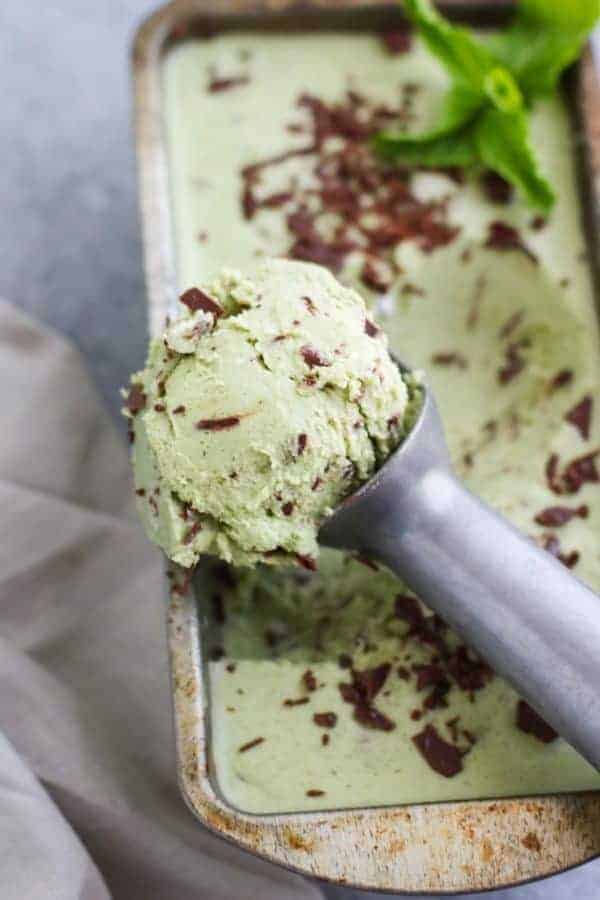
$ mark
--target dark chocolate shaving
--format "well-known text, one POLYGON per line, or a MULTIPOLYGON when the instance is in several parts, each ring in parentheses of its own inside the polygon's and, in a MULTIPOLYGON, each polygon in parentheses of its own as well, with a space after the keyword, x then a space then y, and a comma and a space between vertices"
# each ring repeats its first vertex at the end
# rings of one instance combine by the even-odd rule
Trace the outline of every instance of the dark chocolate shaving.
POLYGON ((306 796, 308 797, 315 798, 320 797, 325 795, 325 791, 320 789, 310 789, 306 791, 306 796))
POLYGON ((194 287, 183 293, 180 298, 180 302, 187 306, 193 312, 200 310, 213 315, 215 319, 223 315, 223 308, 207 294, 198 288, 194 287))
POLYGON ((215 431, 229 430, 239 425, 241 421, 241 416, 230 416, 228 417, 213 419, 202 419, 196 422, 195 426, 198 430, 215 431))
POLYGON ((572 382, 574 375, 573 371, 569 369, 562 369, 552 379, 550 383, 550 389, 553 390, 559 389, 568 385, 572 382))
POLYGON ((334 712, 325 712, 321 713, 315 713, 313 716, 313 720, 317 726, 330 729, 335 727, 337 723, 337 714, 334 712))
POLYGON ((560 527, 571 521, 574 517, 587 518, 589 511, 589 507, 585 504, 575 508, 560 506, 548 507, 536 515, 534 519, 536 523, 546 527, 560 527))
POLYGON ((313 692, 317 690, 318 684, 316 677, 311 669, 307 669, 302 676, 302 681, 307 691, 313 692))
POLYGON ((581 401, 565 414, 565 420, 574 426, 584 440, 589 439, 593 402, 592 396, 588 394, 583 397, 581 401))
POLYGON ((380 38, 386 50, 392 55, 399 55, 404 54, 410 51, 412 44, 412 34, 410 28, 406 28, 401 30, 386 31, 380 33, 380 38))
POLYGON ((258 737, 242 745, 238 748, 238 752, 242 753, 246 752, 255 747, 261 744, 265 741, 265 737, 258 737))
POLYGON ((127 396, 125 399, 125 406, 130 413, 134 416, 145 408, 147 399, 141 384, 137 383, 133 383, 129 389, 127 396))
POLYGON ((247 85, 250 81, 249 75, 242 75, 227 77, 217 77, 213 72, 207 86, 208 93, 218 93, 229 90, 240 86, 247 85))
POLYGON ((550 743, 558 737, 558 733, 523 700, 519 700, 517 704, 517 710, 516 723, 518 728, 524 732, 530 734, 543 743, 550 743))
POLYGON ((305 345, 300 348, 300 352, 306 364, 310 367, 327 367, 332 365, 331 361, 326 358, 319 350, 309 345, 305 345))
POLYGON ((432 355, 431 361, 434 365, 447 366, 453 365, 461 369, 466 369, 468 365, 467 359, 460 353, 456 351, 450 351, 448 352, 439 352, 432 355))
POLYGON ((494 221, 489 224, 488 237, 485 244, 486 247, 502 251, 516 250, 521 252, 536 265, 539 262, 536 256, 526 245, 517 229, 501 221, 494 221))
POLYGON ((414 744, 432 769, 447 778, 452 777, 462 771, 463 765, 461 752, 457 747, 444 740, 434 726, 428 723, 423 730, 412 738, 414 744))

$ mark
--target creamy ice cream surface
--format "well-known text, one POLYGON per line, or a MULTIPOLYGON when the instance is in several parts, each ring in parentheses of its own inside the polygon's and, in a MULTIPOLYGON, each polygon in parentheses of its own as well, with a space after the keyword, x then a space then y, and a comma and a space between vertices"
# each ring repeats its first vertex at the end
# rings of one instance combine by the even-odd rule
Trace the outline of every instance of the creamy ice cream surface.
POLYGON ((404 377, 389 355, 386 336, 372 321, 359 294, 339 283, 326 269, 309 263, 275 260, 261 264, 252 279, 224 270, 208 287, 188 289, 182 296, 181 317, 169 325, 161 339, 152 342, 145 370, 133 376, 125 410, 132 420, 134 440, 133 452, 138 506, 147 533, 177 563, 191 568, 202 554, 214 554, 238 565, 283 561, 314 569, 319 525, 343 498, 367 480, 403 438, 414 414, 417 386, 411 378, 404 377))

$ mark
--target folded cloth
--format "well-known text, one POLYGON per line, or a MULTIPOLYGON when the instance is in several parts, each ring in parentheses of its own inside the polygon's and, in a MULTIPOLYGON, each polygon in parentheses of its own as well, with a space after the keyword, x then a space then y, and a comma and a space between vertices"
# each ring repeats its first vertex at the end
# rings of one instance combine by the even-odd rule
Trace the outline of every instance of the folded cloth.
POLYGON ((0 468, 0 726, 20 755, 20 760, 8 743, 0 742, 0 892, 3 900, 129 900, 261 900, 323 897, 317 886, 238 850, 206 832, 185 808, 176 785, 164 622, 165 595, 160 554, 145 540, 133 515, 127 453, 93 391, 78 353, 58 336, 42 328, 7 303, 0 301, 0 367, 3 393, 0 468), (47 796, 26 765, 46 787, 47 796))

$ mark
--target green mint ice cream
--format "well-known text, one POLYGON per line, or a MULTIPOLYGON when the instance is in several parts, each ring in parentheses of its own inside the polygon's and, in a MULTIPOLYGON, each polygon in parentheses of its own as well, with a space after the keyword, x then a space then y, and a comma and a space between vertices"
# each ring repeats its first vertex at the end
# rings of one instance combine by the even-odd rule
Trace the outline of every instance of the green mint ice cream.
POLYGON ((311 569, 318 553, 317 536, 319 525, 341 500, 371 476, 404 437, 414 406, 413 390, 389 356, 386 336, 370 319, 360 295, 340 284, 325 268, 301 262, 273 261, 263 264, 251 280, 226 270, 205 290, 191 289, 182 296, 182 314, 150 348, 146 369, 133 376, 126 411, 133 423, 136 487, 139 511, 149 537, 163 547, 169 557, 186 568, 194 565, 201 554, 215 554, 238 565, 291 560, 311 569))

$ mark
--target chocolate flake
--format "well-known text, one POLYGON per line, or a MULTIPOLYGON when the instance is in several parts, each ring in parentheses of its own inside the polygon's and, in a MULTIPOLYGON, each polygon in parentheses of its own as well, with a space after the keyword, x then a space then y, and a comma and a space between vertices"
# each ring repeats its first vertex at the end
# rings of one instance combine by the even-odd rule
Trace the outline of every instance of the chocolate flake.
POLYGON ((250 81, 249 75, 242 75, 227 77, 218 77, 212 72, 207 87, 208 92, 213 93, 218 93, 232 89, 240 86, 247 85, 250 81))
POLYGON ((392 274, 389 268, 386 264, 379 260, 368 258, 365 262, 360 276, 363 283, 367 287, 381 293, 386 292, 390 287, 392 283, 392 274))
POLYGON ((548 552, 569 569, 573 568, 579 560, 580 555, 576 549, 567 553, 562 552, 561 543, 557 536, 553 534, 546 534, 542 536, 540 543, 541 547, 548 552))
POLYGON ((510 316, 499 330, 498 335, 499 339, 506 339, 516 330, 523 320, 524 316, 524 310, 518 310, 510 316))
POLYGON ((294 707, 306 704, 310 702, 310 697, 303 697, 299 698, 292 699, 288 698, 283 701, 283 706, 288 707, 294 707))
POLYGON ((361 703, 355 705, 354 714, 354 719, 363 726, 377 730, 388 731, 394 730, 396 726, 394 722, 387 716, 373 706, 361 703))
POLYGON ((573 371, 569 369, 562 369, 552 379, 550 383, 550 390, 554 390, 559 389, 568 385, 572 382, 574 375, 573 371))
POLYGON ((153 409, 157 412, 164 412, 166 409, 165 405, 161 403, 155 403, 153 409))
POLYGON ((195 427, 199 430, 216 431, 229 430, 239 425, 241 421, 241 417, 236 415, 227 417, 212 419, 202 419, 195 423, 195 427))
POLYGON ((173 409, 172 412, 173 415, 179 415, 185 413, 186 409, 185 405, 179 405, 173 409))
POLYGON ((380 329, 370 320, 366 317, 364 324, 364 331, 368 336, 373 338, 377 337, 380 333, 380 329))
POLYGON ((265 742, 265 737, 258 737, 242 745, 238 748, 238 752, 243 753, 265 742))
POLYGON ((467 360, 464 355, 456 351, 452 351, 450 352, 439 352, 432 355, 431 361, 434 365, 449 366, 453 365, 461 369, 466 369, 468 365, 467 360))
POLYGON ((589 511, 589 507, 584 504, 578 507, 572 508, 560 506, 549 507, 543 510, 535 516, 534 521, 539 524, 545 527, 560 527, 572 520, 574 517, 587 518, 589 511))
POLYGON ((315 713, 313 716, 313 720, 316 725, 320 727, 331 729, 335 727, 337 723, 337 714, 334 712, 324 712, 322 713, 315 713))
POLYGON ((130 413, 134 416, 145 408, 146 404, 146 395, 140 383, 133 383, 128 392, 125 402, 125 406, 130 413))
POLYGON ((328 733, 324 733, 321 737, 321 742, 322 746, 327 746, 330 742, 330 736, 328 733))
POLYGON ((463 768, 461 753, 457 747, 444 740, 433 725, 427 724, 423 730, 412 738, 414 744, 432 769, 447 778, 457 775, 463 768))
POLYGON ((552 453, 546 463, 545 472, 548 485, 555 494, 575 494, 586 483, 598 483, 600 479, 596 463, 596 458, 600 452, 600 450, 596 450, 574 459, 566 465, 562 472, 559 471, 560 459, 556 453, 552 453))
POLYGON ((593 405, 593 400, 592 396, 588 394, 583 397, 581 401, 565 414, 565 420, 574 426, 578 431, 584 440, 589 439, 591 418, 593 405))
POLYGON ((182 539, 182 544, 185 546, 189 545, 194 539, 198 533, 202 530, 202 525, 200 521, 197 521, 187 530, 182 539))
MULTIPOLYGON (((297 455, 300 456, 303 454, 307 446, 308 440, 307 434, 303 433, 298 435, 297 442, 297 455)), ((315 489, 313 486, 313 490, 315 489)))
POLYGON ((306 555, 300 554, 296 554, 295 558, 297 562, 301 567, 306 569, 310 571, 316 571, 317 567, 316 561, 313 557, 306 555))
POLYGON ((543 743, 552 743, 558 736, 557 732, 534 710, 523 700, 519 700, 517 706, 517 715, 516 722, 517 726, 520 730, 533 736, 543 743))
POLYGON ((380 33, 380 38, 386 50, 392 55, 400 55, 410 51, 412 44, 412 34, 410 28, 406 28, 401 30, 385 31, 380 33))
POLYGON ((513 189, 511 184, 499 174, 491 170, 489 170, 482 175, 480 181, 483 190, 488 200, 493 203, 499 205, 506 205, 510 203, 513 195, 513 189))
POLYGON ((332 365, 331 361, 321 354, 319 350, 309 345, 305 345, 300 348, 300 352, 306 364, 310 367, 327 367, 332 365))
POLYGON ((318 685, 316 677, 311 669, 307 669, 302 676, 302 681, 305 687, 309 692, 313 692, 317 690, 318 685))
POLYGON ((509 344, 505 351, 505 360, 504 365, 499 368, 497 375, 499 383, 505 385, 514 379, 524 369, 526 361, 520 351, 524 346, 528 346, 528 342, 524 339, 509 344))
POLYGON ((320 797, 325 795, 325 791, 320 789, 310 789, 306 791, 306 796, 313 798, 315 798, 320 797))
POLYGON ((216 319, 223 315, 223 308, 213 299, 203 291, 196 287, 189 289, 180 296, 180 302, 187 306, 193 312, 200 310, 206 313, 212 314, 216 319))
POLYGON ((488 237, 485 244, 486 247, 502 251, 516 250, 521 252, 534 263, 538 263, 537 257, 526 245, 517 229, 502 221, 494 221, 489 224, 488 237))
POLYGON ((282 509, 284 516, 288 517, 293 513, 294 507, 294 503, 290 501, 283 504, 282 509))

